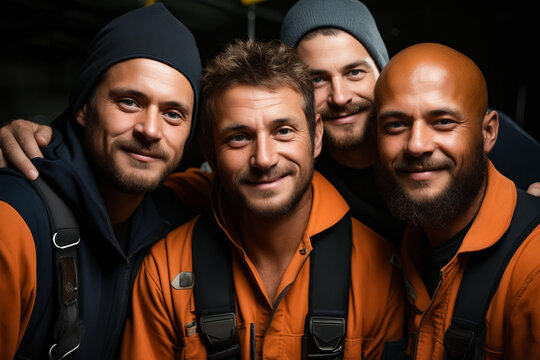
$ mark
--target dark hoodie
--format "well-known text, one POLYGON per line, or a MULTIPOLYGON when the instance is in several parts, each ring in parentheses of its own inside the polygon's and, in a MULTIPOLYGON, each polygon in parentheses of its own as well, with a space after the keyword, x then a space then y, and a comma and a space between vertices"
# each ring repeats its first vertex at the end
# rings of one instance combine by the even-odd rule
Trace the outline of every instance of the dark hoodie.
MULTIPOLYGON (((93 173, 78 139, 81 130, 73 119, 73 115, 85 102, 103 72, 116 63, 133 58, 148 58, 160 61, 180 71, 191 83, 197 100, 201 70, 198 50, 192 35, 161 3, 149 7, 132 11, 112 21, 97 36, 93 43, 87 60, 71 94, 70 107, 56 121, 52 142, 43 150, 44 158, 33 160, 42 177, 72 209, 80 228, 81 241, 78 247, 79 305, 80 317, 84 323, 85 334, 79 348, 68 359, 113 359, 122 333, 124 321, 129 307, 132 285, 143 257, 151 245, 189 218, 177 196, 171 195, 171 190, 163 187, 146 196, 127 222, 125 246, 121 246, 116 238, 93 173)), ((47 213, 39 197, 23 179, 6 172, 0 172, 0 199, 15 209, 32 233, 36 249, 37 269, 37 293, 30 320, 16 357, 22 359, 45 359, 52 344, 52 330, 58 312, 52 247, 47 213)))

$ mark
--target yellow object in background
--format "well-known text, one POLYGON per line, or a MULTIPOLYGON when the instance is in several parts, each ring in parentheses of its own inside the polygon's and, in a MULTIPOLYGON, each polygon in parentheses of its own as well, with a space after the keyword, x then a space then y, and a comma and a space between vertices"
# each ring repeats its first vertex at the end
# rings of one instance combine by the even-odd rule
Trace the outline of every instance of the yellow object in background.
POLYGON ((267 1, 265 0, 241 0, 241 3, 244 5, 249 6, 247 5, 252 5, 260 2, 267 1))

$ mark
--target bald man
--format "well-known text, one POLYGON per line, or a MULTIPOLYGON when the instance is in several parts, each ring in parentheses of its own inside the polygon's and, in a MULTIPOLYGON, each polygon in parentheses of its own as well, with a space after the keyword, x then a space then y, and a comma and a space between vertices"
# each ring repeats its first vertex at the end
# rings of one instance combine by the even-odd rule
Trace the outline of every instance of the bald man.
POLYGON ((470 59, 455 50, 439 44, 420 44, 408 48, 397 54, 382 71, 375 88, 375 104, 377 108, 378 150, 378 180, 389 208, 395 217, 408 223, 402 243, 402 259, 410 306, 410 355, 414 359, 456 359, 468 353, 489 358, 505 358, 526 359, 537 358, 540 353, 540 239, 540 200, 517 190, 514 184, 497 171, 487 157, 497 138, 498 118, 496 112, 487 112, 487 87, 481 71, 470 59), (477 319, 479 326, 469 326, 468 318, 461 317, 463 308, 468 309, 470 317, 477 319), (478 299, 484 296, 487 313, 474 310, 478 299), (499 257, 510 259, 506 262, 494 263, 499 257), (502 251, 507 246, 515 244, 513 251, 502 251), (473 284, 474 291, 466 291, 467 284, 473 284), (456 301, 458 294, 469 302, 456 301), (474 267, 486 266, 483 272, 474 267), (486 296, 493 290, 493 297, 486 296))

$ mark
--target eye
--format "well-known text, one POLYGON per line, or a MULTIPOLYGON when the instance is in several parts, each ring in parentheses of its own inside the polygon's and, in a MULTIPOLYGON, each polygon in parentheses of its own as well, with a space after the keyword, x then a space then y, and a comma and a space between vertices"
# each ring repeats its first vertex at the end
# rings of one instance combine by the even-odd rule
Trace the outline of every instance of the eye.
POLYGON ((458 123, 456 120, 449 118, 442 118, 435 121, 433 122, 434 126, 442 130, 449 130, 454 128, 458 123))
POLYGON ((326 82, 326 80, 321 76, 313 76, 312 78, 312 82, 314 87, 319 87, 323 86, 326 82))
POLYGON ((245 134, 241 133, 237 133, 232 135, 227 138, 227 143, 232 147, 240 147, 244 145, 248 142, 249 138, 245 134))
POLYGON ((137 102, 133 99, 129 98, 121 98, 123 99, 119 99, 118 102, 121 106, 128 108, 136 107, 137 106, 137 102))
POLYGON ((168 111, 163 114, 167 119, 168 119, 174 122, 177 122, 183 120, 185 117, 180 113, 176 111, 168 111))
POLYGON ((363 78, 367 72, 362 69, 353 69, 348 72, 347 76, 353 80, 359 80, 363 78))
POLYGON ((393 133, 397 133, 405 129, 406 128, 406 124, 404 122, 395 120, 397 121, 389 121, 384 124, 384 131, 391 134, 393 133))
POLYGON ((292 133, 292 129, 284 127, 285 128, 279 128, 277 132, 278 135, 288 135, 292 133))

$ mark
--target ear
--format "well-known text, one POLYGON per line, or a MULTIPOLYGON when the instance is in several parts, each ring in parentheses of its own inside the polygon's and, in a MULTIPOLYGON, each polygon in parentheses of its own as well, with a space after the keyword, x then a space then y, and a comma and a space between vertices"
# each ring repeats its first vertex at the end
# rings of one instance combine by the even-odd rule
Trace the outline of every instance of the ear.
POLYGON ((484 141, 484 153, 487 154, 491 151, 496 142, 498 133, 499 124, 499 120, 498 115, 496 111, 491 111, 485 115, 482 124, 482 133, 484 141))
POLYGON ((87 126, 88 118, 88 104, 86 104, 76 112, 75 117, 75 118, 77 122, 80 126, 85 127, 87 126))
POLYGON ((314 158, 318 157, 322 149, 322 141, 324 129, 321 115, 317 113, 316 116, 315 121, 315 125, 314 142, 313 140, 314 147, 313 152, 314 150, 314 158))

